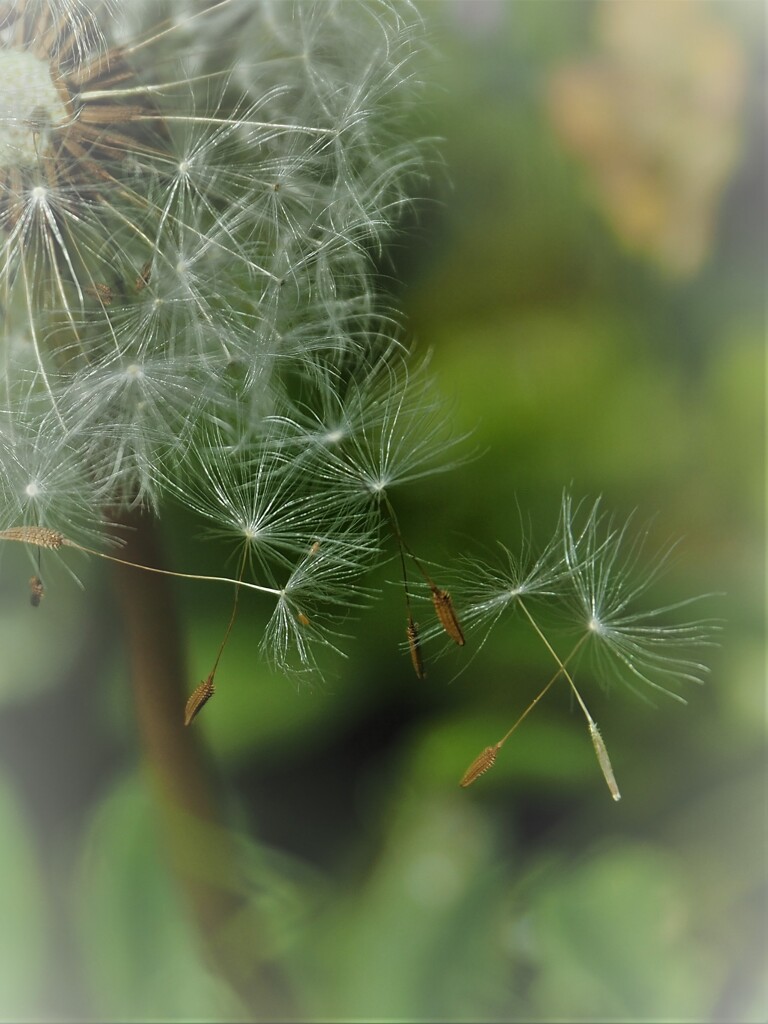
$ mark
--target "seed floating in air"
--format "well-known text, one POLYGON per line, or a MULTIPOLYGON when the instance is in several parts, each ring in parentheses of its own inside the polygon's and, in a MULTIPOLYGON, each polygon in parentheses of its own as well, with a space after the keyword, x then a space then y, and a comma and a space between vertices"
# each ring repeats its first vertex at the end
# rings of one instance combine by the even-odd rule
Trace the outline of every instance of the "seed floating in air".
POLYGON ((185 710, 184 725, 189 726, 202 708, 212 696, 215 691, 212 674, 205 681, 200 684, 190 696, 186 704, 185 710))
POLYGON ((113 299, 113 292, 110 286, 104 283, 96 282, 92 286, 88 286, 85 290, 88 294, 101 302, 104 306, 108 306, 112 305, 113 299))
POLYGON ((417 625, 409 613, 407 626, 406 630, 410 653, 411 658, 415 673, 419 679, 425 679, 426 673, 421 648, 417 625))
POLYGON ((460 781, 460 786, 465 788, 469 786, 494 765, 501 744, 498 743, 494 745, 486 747, 470 765, 460 781))
POLYGON ((152 266, 152 261, 150 260, 143 265, 135 281, 135 290, 138 292, 142 291, 150 282, 152 266))
POLYGON ((431 590, 433 604, 441 625, 445 631, 457 645, 464 646, 465 639, 453 606, 451 596, 447 591, 432 585, 431 590))
POLYGON ((46 527, 34 526, 19 526, 0 531, 0 539, 18 541, 57 551, 61 546, 76 546, 59 532, 46 527))
POLYGON ((30 594, 30 603, 34 608, 38 608, 45 593, 44 585, 40 577, 35 575, 29 580, 30 594))
POLYGON ((600 767, 602 771, 612 797, 614 801, 619 801, 621 797, 613 772, 607 749, 595 723, 591 720, 589 723, 589 730, 600 767))

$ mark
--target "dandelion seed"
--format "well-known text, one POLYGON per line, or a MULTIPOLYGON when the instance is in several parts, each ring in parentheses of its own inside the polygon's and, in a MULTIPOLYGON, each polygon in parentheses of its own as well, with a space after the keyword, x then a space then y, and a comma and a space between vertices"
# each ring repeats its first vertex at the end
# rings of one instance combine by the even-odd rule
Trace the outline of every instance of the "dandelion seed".
POLYGON ((351 607, 365 597, 365 590, 354 581, 361 573, 372 550, 369 546, 371 542, 358 534, 346 537, 342 534, 323 539, 320 549, 314 555, 308 550, 294 565, 278 597, 262 643, 262 649, 281 670, 291 674, 312 672, 318 669, 313 647, 324 647, 341 653, 331 640, 330 623, 349 614, 351 607), (310 623, 303 627, 298 617, 300 612, 310 623))
POLYGON ((556 658, 559 668, 545 685, 536 695, 504 735, 494 746, 486 748, 472 764, 462 779, 460 785, 468 786, 481 774, 493 765, 499 751, 515 732, 540 701, 549 691, 560 676, 565 675, 571 684, 590 725, 594 724, 579 695, 574 686, 566 667, 568 663, 578 651, 583 642, 582 638, 563 662, 556 658))
POLYGON ((194 719, 199 713, 204 705, 209 701, 215 691, 215 686, 213 680, 213 672, 209 677, 196 688, 189 698, 185 706, 184 725, 189 726, 194 719))
POLYGON ((0 540, 16 541, 56 551, 63 546, 67 546, 83 553, 134 569, 180 579, 227 583, 274 597, 280 596, 280 592, 272 588, 240 579, 233 579, 229 577, 179 572, 146 565, 128 560, 84 546, 51 529, 32 526, 20 526, 0 531, 0 540))
POLYGON ((456 462, 448 462, 445 456, 464 439, 454 435, 445 405, 427 374, 426 362, 412 370, 408 366, 398 345, 378 339, 380 346, 375 358, 363 357, 358 370, 340 380, 337 373, 313 374, 313 395, 309 408, 302 408, 294 415, 282 417, 288 429, 287 443, 298 448, 307 460, 313 453, 317 460, 312 466, 313 471, 336 490, 346 492, 346 500, 367 508, 370 515, 378 519, 392 489, 408 482, 450 469, 456 462))
POLYGON ((113 291, 111 287, 105 283, 97 282, 85 288, 86 293, 97 299, 105 306, 111 306, 113 302, 113 291))
MULTIPOLYGON (((414 649, 410 634, 411 627, 415 630, 410 610, 410 599, 405 556, 407 552, 430 588, 433 603, 439 622, 443 629, 457 645, 464 646, 465 639, 455 612, 450 594, 436 585, 424 566, 404 540, 395 510, 388 496, 383 492, 383 502, 389 516, 390 523, 398 545, 401 564, 406 603, 409 617, 408 635, 412 658, 414 649)), ((419 669, 415 668, 418 676, 419 669)))
POLYGON ((471 785, 494 765, 501 743, 496 745, 487 747, 475 758, 461 778, 459 785, 465 788, 471 785))
POLYGON ((464 646, 465 639, 453 606, 450 594, 446 591, 432 584, 430 588, 434 607, 441 625, 444 630, 458 646, 464 646))
POLYGON ((614 801, 619 801, 621 797, 613 772, 607 749, 595 723, 592 721, 589 722, 589 730, 599 764, 612 797, 614 801))
POLYGON ((521 608, 536 632, 556 661, 559 667, 557 675, 562 674, 566 679, 586 720, 598 760, 608 786, 614 800, 620 800, 620 794, 614 778, 607 750, 589 710, 566 665, 573 659, 589 636, 589 632, 585 633, 580 639, 564 661, 560 659, 526 606, 521 601, 521 608))
POLYGON ((33 526, 20 526, 6 529, 0 532, 0 540, 7 540, 16 541, 52 550, 57 550, 63 546, 75 546, 73 542, 57 531, 45 527, 33 526))
POLYGON ((35 575, 29 579, 30 595, 30 604, 35 608, 39 607, 42 599, 45 595, 44 585, 39 576, 35 575))
POLYGON ((310 626, 310 620, 303 612, 299 611, 296 613, 296 617, 300 624, 306 627, 310 626))
POLYGON ((534 598, 538 600, 550 600, 559 596, 568 584, 568 579, 572 571, 563 553, 562 522, 543 547, 535 548, 530 528, 523 522, 521 513, 521 542, 515 552, 499 541, 495 559, 491 563, 463 556, 461 565, 460 580, 462 599, 462 621, 465 628, 471 628, 477 624, 485 624, 486 634, 481 646, 497 622, 505 612, 516 609, 523 598, 534 598))
POLYGON ((411 615, 409 613, 406 632, 412 664, 417 678, 422 679, 426 678, 426 673, 422 654, 418 628, 411 615))
POLYGON ((136 278, 134 287, 135 287, 136 292, 140 292, 149 285, 151 279, 152 261, 150 260, 144 264, 136 278))
POLYGON ((667 564, 674 545, 670 545, 655 556, 645 557, 648 528, 633 538, 629 534, 631 518, 619 527, 601 511, 598 500, 579 518, 581 507, 567 495, 563 499, 564 552, 572 571, 569 580, 572 591, 570 606, 589 639, 588 649, 594 658, 597 671, 606 686, 618 679, 647 700, 638 682, 684 703, 685 699, 670 686, 687 682, 701 683, 708 670, 706 666, 689 656, 694 649, 712 645, 717 626, 712 620, 674 621, 675 612, 702 598, 696 597, 646 611, 634 609, 635 603, 659 576, 667 564))

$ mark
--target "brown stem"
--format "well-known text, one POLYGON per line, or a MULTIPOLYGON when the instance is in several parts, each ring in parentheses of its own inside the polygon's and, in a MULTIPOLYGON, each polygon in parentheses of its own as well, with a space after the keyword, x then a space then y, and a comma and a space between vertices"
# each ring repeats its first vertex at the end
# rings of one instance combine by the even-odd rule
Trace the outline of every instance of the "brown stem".
MULTIPOLYGON (((169 578, 118 564, 113 571, 129 656, 139 730, 172 866, 186 898, 189 910, 200 935, 205 953, 214 970, 227 979, 251 1013, 270 1018, 293 1016, 283 985, 259 956, 259 923, 242 878, 235 838, 224 823, 213 769, 201 743, 199 731, 183 725, 183 711, 190 686, 169 578)), ((148 516, 132 512, 119 518, 126 538, 125 559, 151 566, 161 566, 162 558, 153 520, 148 516)))

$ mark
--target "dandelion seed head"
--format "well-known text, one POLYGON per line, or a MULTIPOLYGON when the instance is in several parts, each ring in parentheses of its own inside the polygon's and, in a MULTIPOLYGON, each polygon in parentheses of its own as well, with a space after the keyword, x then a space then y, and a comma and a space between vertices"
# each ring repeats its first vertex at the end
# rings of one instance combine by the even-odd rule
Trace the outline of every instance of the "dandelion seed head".
POLYGON ((103 531, 105 514, 142 505, 158 512, 166 499, 180 501, 242 552, 244 574, 281 591, 265 643, 283 660, 311 666, 313 645, 329 646, 327 627, 337 609, 347 615, 359 573, 376 559, 370 519, 378 517, 384 489, 436 470, 446 450, 445 418, 422 373, 410 374, 391 319, 379 311, 372 257, 399 216, 421 157, 421 145, 402 135, 404 102, 412 97, 412 60, 421 48, 421 28, 407 3, 367 0, 346 10, 312 1, 291 3, 82 0, 0 0, 0 341, 5 371, 0 382, 0 523, 46 526, 89 542, 103 531))
POLYGON ((40 159, 43 131, 67 120, 67 108, 54 84, 49 63, 27 51, 15 49, 0 49, 0 167, 5 168, 32 166, 40 159))

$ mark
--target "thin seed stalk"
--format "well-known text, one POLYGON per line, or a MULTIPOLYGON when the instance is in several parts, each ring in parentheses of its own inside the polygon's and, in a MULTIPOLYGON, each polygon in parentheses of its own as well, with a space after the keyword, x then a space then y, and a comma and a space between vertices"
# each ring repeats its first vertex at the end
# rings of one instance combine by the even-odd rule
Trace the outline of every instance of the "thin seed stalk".
MULTIPOLYGON (((526 616, 537 634, 560 667, 562 673, 568 682, 585 717, 590 728, 595 724, 590 713, 579 692, 569 672, 528 610, 522 600, 518 599, 519 606, 526 616)), ((586 637, 586 635, 579 644, 580 645, 586 637)), ((572 657, 574 652, 569 656, 572 657)))
POLYGON ((587 721, 588 728, 598 762, 614 802, 620 800, 620 792, 616 782, 607 748, 599 732, 598 728, 566 667, 567 662, 571 659, 588 636, 586 632, 564 663, 562 662, 522 601, 518 601, 520 606, 538 635, 560 667, 558 674, 562 673, 567 680, 587 721))

